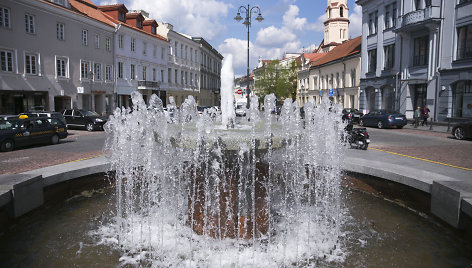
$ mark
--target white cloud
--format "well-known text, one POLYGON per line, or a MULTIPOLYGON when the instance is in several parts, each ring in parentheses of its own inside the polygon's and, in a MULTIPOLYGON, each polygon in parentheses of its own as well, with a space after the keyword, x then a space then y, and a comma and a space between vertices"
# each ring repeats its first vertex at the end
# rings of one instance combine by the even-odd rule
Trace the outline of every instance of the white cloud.
MULTIPOLYGON (((200 36, 210 40, 222 34, 226 28, 222 22, 223 17, 227 15, 228 11, 231 6, 223 1, 213 0, 203 0, 199 1, 187 0, 162 0, 158 1, 140 0, 128 0, 125 4, 129 10, 144 10, 150 13, 150 16, 158 21, 167 22, 173 24, 175 30, 194 36, 200 36)), ((108 4, 117 1, 109 0, 103 0, 100 4, 108 4)))
POLYGON ((353 12, 351 13, 349 17, 350 23, 349 27, 350 37, 356 37, 362 34, 362 7, 358 5, 356 5, 353 12))
POLYGON ((289 9, 287 10, 283 16, 283 23, 285 27, 289 29, 302 30, 307 23, 307 19, 305 18, 300 18, 296 17, 299 15, 299 10, 298 6, 294 5, 289 5, 289 9))
POLYGON ((280 46, 288 42, 292 41, 296 39, 296 35, 292 33, 289 29, 285 28, 277 28, 273 26, 271 26, 260 30, 257 34, 257 36, 256 43, 263 46, 280 46))

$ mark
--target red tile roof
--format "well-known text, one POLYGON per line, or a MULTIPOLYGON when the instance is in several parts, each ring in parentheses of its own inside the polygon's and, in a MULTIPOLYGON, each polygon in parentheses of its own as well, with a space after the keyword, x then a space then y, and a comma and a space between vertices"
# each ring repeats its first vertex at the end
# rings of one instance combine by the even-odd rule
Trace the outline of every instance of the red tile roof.
POLYGON ((322 57, 320 59, 316 60, 312 66, 319 66, 342 58, 345 57, 358 53, 360 53, 361 49, 361 41, 362 39, 360 35, 359 37, 352 39, 349 40, 337 46, 327 53, 322 57))
POLYGON ((326 55, 328 53, 304 53, 304 58, 309 60, 308 64, 309 63, 310 64, 318 60, 326 55))
MULTIPOLYGON (((122 24, 122 25, 132 29, 148 35, 162 40, 168 42, 166 38, 158 34, 153 34, 145 31, 123 22, 119 21, 115 19, 103 12, 96 6, 92 4, 93 8, 90 4, 90 0, 69 0, 69 2, 73 8, 82 13, 92 18, 102 22, 109 25, 113 26, 116 24, 122 24)), ((110 6, 105 6, 108 7, 110 6)))

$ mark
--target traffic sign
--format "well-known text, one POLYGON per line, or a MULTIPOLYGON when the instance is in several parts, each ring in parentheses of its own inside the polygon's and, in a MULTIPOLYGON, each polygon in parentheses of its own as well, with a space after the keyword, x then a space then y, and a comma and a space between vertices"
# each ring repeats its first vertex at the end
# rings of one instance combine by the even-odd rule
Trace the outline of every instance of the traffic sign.
POLYGON ((237 94, 242 94, 242 90, 240 88, 238 91, 237 89, 237 94))
POLYGON ((333 89, 332 88, 328 90, 330 91, 328 93, 331 98, 334 94, 333 93, 333 89))

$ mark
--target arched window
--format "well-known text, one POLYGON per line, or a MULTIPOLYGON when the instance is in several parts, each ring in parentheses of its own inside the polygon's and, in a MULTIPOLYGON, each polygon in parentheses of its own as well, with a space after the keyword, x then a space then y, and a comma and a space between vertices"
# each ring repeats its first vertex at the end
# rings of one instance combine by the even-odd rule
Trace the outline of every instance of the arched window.
POLYGON ((343 11, 344 11, 343 7, 340 7, 340 17, 343 17, 343 11))
POLYGON ((328 18, 331 18, 331 9, 329 9, 328 12, 328 18))
POLYGON ((452 88, 453 90, 452 117, 465 117, 472 118, 472 80, 462 80, 464 81, 459 81, 454 84, 452 88))

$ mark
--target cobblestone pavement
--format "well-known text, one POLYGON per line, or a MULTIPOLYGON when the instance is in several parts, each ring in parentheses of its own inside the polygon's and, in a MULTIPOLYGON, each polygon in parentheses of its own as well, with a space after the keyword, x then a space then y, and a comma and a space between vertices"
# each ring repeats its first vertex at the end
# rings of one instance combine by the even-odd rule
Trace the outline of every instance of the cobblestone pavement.
POLYGON ((9 152, 0 152, 0 174, 14 174, 45 167, 55 165, 86 158, 90 158, 98 156, 102 154, 101 150, 105 136, 104 131, 89 132, 81 130, 68 130, 69 136, 56 145, 46 145, 48 144, 19 148, 9 152))

